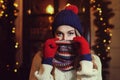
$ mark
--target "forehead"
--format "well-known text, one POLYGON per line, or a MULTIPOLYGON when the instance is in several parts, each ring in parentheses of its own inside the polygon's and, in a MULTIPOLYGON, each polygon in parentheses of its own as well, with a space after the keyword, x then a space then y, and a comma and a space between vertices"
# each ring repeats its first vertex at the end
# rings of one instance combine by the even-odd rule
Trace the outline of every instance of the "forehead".
POLYGON ((62 25, 58 27, 57 30, 58 31, 63 31, 61 32, 66 31, 64 32, 74 30, 74 28, 70 26, 66 25, 62 25))

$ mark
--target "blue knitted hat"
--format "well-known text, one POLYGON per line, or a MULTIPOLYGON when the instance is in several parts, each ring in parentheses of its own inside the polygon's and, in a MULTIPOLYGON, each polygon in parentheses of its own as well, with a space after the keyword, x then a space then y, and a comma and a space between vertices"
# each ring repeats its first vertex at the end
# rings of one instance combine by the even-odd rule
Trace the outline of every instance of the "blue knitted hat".
POLYGON ((57 14, 54 19, 52 26, 52 30, 53 34, 54 34, 57 28, 62 25, 68 25, 75 28, 75 30, 76 28, 81 35, 82 33, 82 28, 79 17, 77 14, 78 13, 78 9, 75 5, 72 5, 68 6, 63 10, 58 13, 57 14))

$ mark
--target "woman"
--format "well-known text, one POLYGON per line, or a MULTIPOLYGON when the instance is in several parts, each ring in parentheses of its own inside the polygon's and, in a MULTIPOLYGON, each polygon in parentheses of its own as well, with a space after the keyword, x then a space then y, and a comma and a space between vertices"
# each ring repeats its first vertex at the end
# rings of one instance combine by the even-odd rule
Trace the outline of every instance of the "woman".
POLYGON ((29 79, 32 80, 102 80, 101 73, 101 63, 99 59, 96 55, 91 55, 89 45, 88 43, 82 35, 82 30, 79 18, 77 14, 78 12, 78 8, 74 5, 70 5, 65 8, 65 9, 61 11, 55 16, 52 27, 53 27, 52 30, 54 37, 54 38, 49 39, 45 42, 44 46, 43 51, 36 54, 33 60, 31 68, 30 77, 29 79))

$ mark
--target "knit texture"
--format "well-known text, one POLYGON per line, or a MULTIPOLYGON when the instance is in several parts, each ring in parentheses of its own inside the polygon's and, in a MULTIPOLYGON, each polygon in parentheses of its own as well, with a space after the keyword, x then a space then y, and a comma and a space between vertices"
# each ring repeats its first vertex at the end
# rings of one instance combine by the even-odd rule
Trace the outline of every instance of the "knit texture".
POLYGON ((74 69, 73 65, 75 56, 73 53, 73 50, 72 45, 68 44, 67 45, 61 44, 63 45, 59 45, 58 50, 53 60, 53 65, 57 68, 62 71, 68 71, 74 69))
POLYGON ((68 25, 75 28, 75 30, 76 28, 81 35, 82 33, 82 27, 80 21, 78 14, 77 16, 78 8, 76 6, 70 5, 72 6, 66 6, 68 7, 63 10, 57 13, 57 14, 54 19, 52 26, 52 30, 53 34, 54 34, 57 28, 62 25, 68 25))

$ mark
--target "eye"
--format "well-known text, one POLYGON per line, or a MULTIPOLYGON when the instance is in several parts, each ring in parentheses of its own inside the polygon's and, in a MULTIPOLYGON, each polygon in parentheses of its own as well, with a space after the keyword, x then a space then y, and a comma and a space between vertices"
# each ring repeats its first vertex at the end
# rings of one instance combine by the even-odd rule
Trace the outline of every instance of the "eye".
POLYGON ((59 37, 63 35, 63 33, 61 32, 56 32, 56 35, 59 37))
POLYGON ((69 31, 68 34, 70 36, 75 35, 75 31, 69 31))

